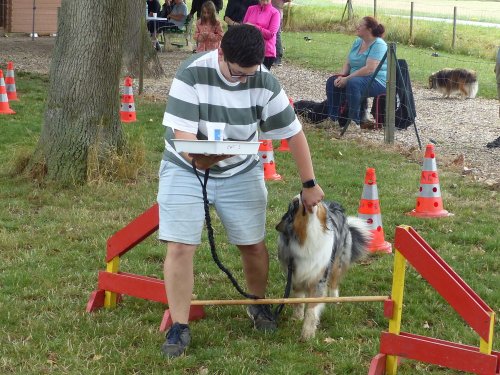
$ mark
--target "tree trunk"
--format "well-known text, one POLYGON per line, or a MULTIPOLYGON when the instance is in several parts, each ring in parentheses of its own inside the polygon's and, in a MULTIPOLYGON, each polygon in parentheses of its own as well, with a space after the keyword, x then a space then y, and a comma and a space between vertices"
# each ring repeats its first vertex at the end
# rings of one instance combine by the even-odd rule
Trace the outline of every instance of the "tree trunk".
POLYGON ((145 1, 133 0, 124 0, 122 6, 126 8, 126 13, 123 61, 123 66, 124 74, 134 77, 139 77, 140 61, 142 56, 144 65, 144 76, 151 78, 159 78, 163 76, 164 72, 160 62, 156 51, 153 47, 145 22, 145 1), (143 53, 141 57, 141 42, 143 47, 143 53))
POLYGON ((63 0, 59 12, 57 37, 51 63, 49 89, 43 127, 37 147, 28 167, 33 175, 66 184, 82 183, 86 182, 89 165, 89 160, 104 162, 106 157, 122 148, 124 139, 119 118, 120 98, 119 87, 119 76, 121 68, 125 11, 121 0, 84 0, 80 1, 63 0))

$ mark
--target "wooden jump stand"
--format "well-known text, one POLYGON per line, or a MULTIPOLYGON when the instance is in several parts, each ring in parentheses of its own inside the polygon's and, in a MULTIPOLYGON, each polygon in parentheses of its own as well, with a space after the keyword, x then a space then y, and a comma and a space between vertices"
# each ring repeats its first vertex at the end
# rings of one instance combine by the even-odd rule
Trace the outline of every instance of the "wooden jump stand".
MULTIPOLYGON (((228 300, 192 301, 189 320, 196 320, 205 317, 203 305, 231 305, 255 303, 297 303, 320 302, 326 303, 339 302, 384 302, 384 314, 389 320, 389 331, 381 333, 380 353, 372 359, 368 375, 397 374, 398 357, 417 360, 459 370, 485 375, 500 375, 500 353, 492 351, 494 321, 495 313, 411 227, 401 226, 396 228, 394 269, 392 291, 391 297, 379 296, 330 297, 311 299, 303 298, 248 300, 228 300), (407 260, 462 317, 480 336, 480 348, 417 335, 400 331, 403 301, 405 270, 407 260)), ((168 304, 163 280, 119 271, 120 257, 158 230, 159 221, 158 205, 155 204, 108 239, 106 253, 106 271, 99 271, 97 289, 91 295, 86 308, 87 313, 102 307, 114 308, 121 299, 121 294, 168 304)), ((160 327, 161 332, 165 330, 173 323, 168 308, 164 314, 160 327)))
POLYGON ((412 227, 400 226, 396 228, 395 243, 395 253, 392 292, 391 299, 393 306, 392 315, 389 322, 389 331, 381 333, 380 353, 372 359, 368 375, 397 374, 398 356, 477 374, 492 375, 500 374, 500 353, 492 351, 493 333, 495 313, 418 234, 412 227), (476 347, 413 334, 400 331, 403 301, 405 270, 407 260, 457 312, 479 336, 480 346, 476 347))
MULTIPOLYGON (((163 281, 156 278, 128 273, 119 272, 120 257, 158 230, 159 224, 159 211, 158 204, 154 205, 108 239, 106 253, 106 271, 100 271, 98 275, 98 289, 92 292, 86 308, 87 313, 102 307, 114 308, 121 299, 121 294, 167 304, 168 302, 163 281)), ((191 306, 189 320, 202 319, 205 315, 203 306, 191 306)), ((172 323, 169 310, 166 310, 161 325, 160 330, 166 330, 172 323)))

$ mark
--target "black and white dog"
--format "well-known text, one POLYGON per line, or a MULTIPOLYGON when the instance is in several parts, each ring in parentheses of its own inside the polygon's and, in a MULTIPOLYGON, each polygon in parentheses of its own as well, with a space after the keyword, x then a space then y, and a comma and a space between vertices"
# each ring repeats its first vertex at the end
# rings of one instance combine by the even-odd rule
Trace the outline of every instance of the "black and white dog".
MULTIPOLYGON (((290 204, 287 212, 276 227, 280 233, 278 243, 278 257, 286 273, 290 259, 293 263, 292 284, 292 297, 338 297, 340 281, 352 263, 361 258, 366 254, 371 235, 367 225, 360 219, 353 217, 346 217, 339 203, 323 201, 314 208, 312 214, 304 208, 300 196, 296 196, 290 204)), ((302 329, 301 340, 306 340, 314 337, 324 305, 323 303, 310 303, 305 310, 304 304, 293 304, 293 319, 304 320, 302 329)))

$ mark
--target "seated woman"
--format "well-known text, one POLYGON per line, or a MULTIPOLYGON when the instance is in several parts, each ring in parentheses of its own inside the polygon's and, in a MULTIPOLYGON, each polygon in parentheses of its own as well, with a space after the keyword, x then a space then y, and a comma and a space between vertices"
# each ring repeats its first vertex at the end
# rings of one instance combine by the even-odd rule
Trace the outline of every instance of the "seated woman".
MULTIPOLYGON (((326 87, 328 114, 333 121, 338 121, 339 117, 340 108, 344 101, 347 100, 348 106, 348 117, 357 124, 360 125, 360 111, 362 95, 370 82, 372 76, 387 50, 387 45, 382 38, 385 31, 384 26, 376 21, 373 17, 364 17, 356 28, 356 32, 358 37, 354 42, 343 67, 341 73, 334 75, 327 80, 326 87)), ((374 97, 386 92, 386 81, 387 65, 386 59, 368 89, 367 96, 374 97)))
MULTIPOLYGON (((183 29, 188 14, 188 10, 186 4, 181 0, 173 0, 171 6, 170 11, 167 17, 167 21, 157 21, 157 32, 165 31, 163 30, 167 29, 183 29)), ((160 50, 160 45, 156 37, 156 32, 155 34, 154 45, 157 50, 160 50)))
MULTIPOLYGON (((147 3, 147 14, 149 17, 153 17, 154 13, 159 14, 161 10, 161 6, 159 0, 148 0, 147 3)), ((154 21, 148 21, 147 23, 147 27, 151 35, 153 35, 155 31, 154 26, 154 21)))

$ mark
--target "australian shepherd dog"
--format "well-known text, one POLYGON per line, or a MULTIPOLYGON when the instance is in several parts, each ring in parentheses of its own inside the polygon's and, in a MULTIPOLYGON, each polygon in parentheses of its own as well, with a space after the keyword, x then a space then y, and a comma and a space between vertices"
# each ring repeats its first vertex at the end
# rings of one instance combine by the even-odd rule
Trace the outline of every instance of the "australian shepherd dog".
MULTIPOLYGON (((339 297, 339 283, 352 263, 361 258, 366 254, 371 235, 369 230, 363 221, 354 217, 346 217, 339 203, 324 201, 314 207, 312 213, 308 212, 304 207, 299 196, 296 196, 290 204, 287 212, 276 227, 279 232, 278 249, 278 256, 285 273, 291 260, 292 268, 291 297, 339 297)), ((303 304, 293 304, 293 319, 304 320, 302 329, 301 340, 306 340, 314 337, 321 313, 324 307, 324 303, 309 303, 307 307, 303 304)))
POLYGON ((478 90, 478 82, 476 72, 470 70, 458 68, 454 69, 446 68, 430 75, 429 80, 429 88, 434 89, 443 94, 443 97, 447 98, 456 93, 460 95, 462 99, 469 98, 475 98, 478 90))

